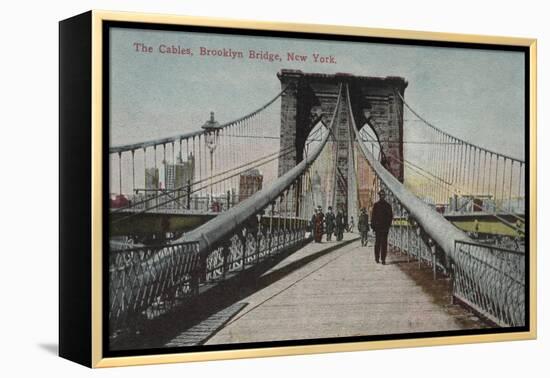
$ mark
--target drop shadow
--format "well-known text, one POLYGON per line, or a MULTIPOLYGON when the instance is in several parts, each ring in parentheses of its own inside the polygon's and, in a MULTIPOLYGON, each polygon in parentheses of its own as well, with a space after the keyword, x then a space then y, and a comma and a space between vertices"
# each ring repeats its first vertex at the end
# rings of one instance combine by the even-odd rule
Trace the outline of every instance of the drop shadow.
POLYGON ((59 354, 59 347, 57 343, 40 343, 39 342, 38 347, 51 354, 58 356, 59 354))

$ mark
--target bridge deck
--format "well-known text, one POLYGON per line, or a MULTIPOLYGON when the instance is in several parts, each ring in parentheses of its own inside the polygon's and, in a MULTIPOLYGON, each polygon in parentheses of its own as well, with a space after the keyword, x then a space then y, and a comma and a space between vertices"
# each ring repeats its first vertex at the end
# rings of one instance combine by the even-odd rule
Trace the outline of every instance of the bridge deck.
POLYGON ((408 262, 405 256, 389 253, 387 265, 376 264, 373 257, 373 241, 369 240, 369 247, 361 247, 359 240, 327 254, 323 252, 328 246, 335 243, 310 244, 290 256, 268 271, 264 275, 283 270, 292 270, 281 279, 240 301, 244 307, 237 313, 214 335, 206 343, 215 344, 352 336, 482 328, 486 325, 470 312, 457 305, 451 305, 448 288, 449 282, 443 278, 433 281, 429 267, 420 268, 417 262, 408 262))

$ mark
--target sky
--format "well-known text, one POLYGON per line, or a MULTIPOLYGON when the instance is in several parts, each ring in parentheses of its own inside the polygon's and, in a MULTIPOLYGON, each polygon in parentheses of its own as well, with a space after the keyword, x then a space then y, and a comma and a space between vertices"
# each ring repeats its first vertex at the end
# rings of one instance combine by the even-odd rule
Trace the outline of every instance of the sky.
POLYGON ((240 117, 266 103, 282 89, 276 74, 282 69, 299 69, 305 72, 332 73, 342 72, 364 76, 401 76, 408 81, 404 99, 424 118, 450 134, 483 147, 519 158, 524 160, 524 53, 503 51, 394 45, 359 42, 348 42, 165 31, 112 28, 110 32, 110 142, 111 146, 155 139, 197 130, 208 119, 210 111, 214 111, 217 120, 223 123, 240 117), (200 55, 200 47, 208 49, 230 49, 243 52, 243 59, 200 55), (248 60, 249 50, 270 52, 281 56, 281 61, 248 60), (194 55, 163 54, 158 51, 161 44, 189 48, 194 55), (335 63, 326 64, 312 61, 315 53, 334 57, 335 63), (287 61, 289 51, 309 57, 305 62, 287 61), (152 52, 136 51, 136 42, 152 48, 152 52))

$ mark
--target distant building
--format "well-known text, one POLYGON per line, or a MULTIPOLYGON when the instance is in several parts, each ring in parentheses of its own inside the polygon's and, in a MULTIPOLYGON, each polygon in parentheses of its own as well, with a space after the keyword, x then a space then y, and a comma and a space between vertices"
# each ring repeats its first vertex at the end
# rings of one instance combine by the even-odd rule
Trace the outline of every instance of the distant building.
POLYGON ((263 176, 258 169, 252 169, 240 175, 239 188, 239 202, 243 201, 262 189, 263 180, 263 176))
MULTIPOLYGON (((159 174, 159 168, 145 168, 145 197, 147 200, 143 205, 146 209, 154 206, 158 203, 153 199, 157 194, 156 190, 160 189, 159 174)), ((137 198, 135 199, 138 203, 142 200, 137 198)))
MULTIPOLYGON (((369 213, 377 197, 375 194, 374 186, 376 179, 376 177, 365 159, 357 159, 357 180, 358 202, 358 207, 367 209, 369 213)), ((361 152, 357 149, 355 153, 360 156, 361 152)))
POLYGON ((165 185, 165 189, 171 190, 181 188, 187 186, 188 182, 193 182, 194 178, 195 164, 195 157, 191 154, 186 162, 183 162, 181 156, 178 157, 176 163, 172 164, 164 163, 165 185))
POLYGON ((159 189, 159 169, 157 168, 146 168, 145 171, 145 189, 159 189))

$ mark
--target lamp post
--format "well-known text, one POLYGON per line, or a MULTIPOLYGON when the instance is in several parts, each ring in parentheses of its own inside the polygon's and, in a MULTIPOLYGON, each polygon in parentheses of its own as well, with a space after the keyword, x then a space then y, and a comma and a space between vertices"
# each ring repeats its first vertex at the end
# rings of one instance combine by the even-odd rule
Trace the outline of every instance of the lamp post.
POLYGON ((219 130, 223 128, 219 124, 214 117, 214 112, 210 112, 210 119, 201 127, 206 131, 205 138, 205 143, 210 153, 210 195, 211 201, 213 198, 213 183, 212 179, 213 171, 213 155, 218 143, 219 135, 219 130))

